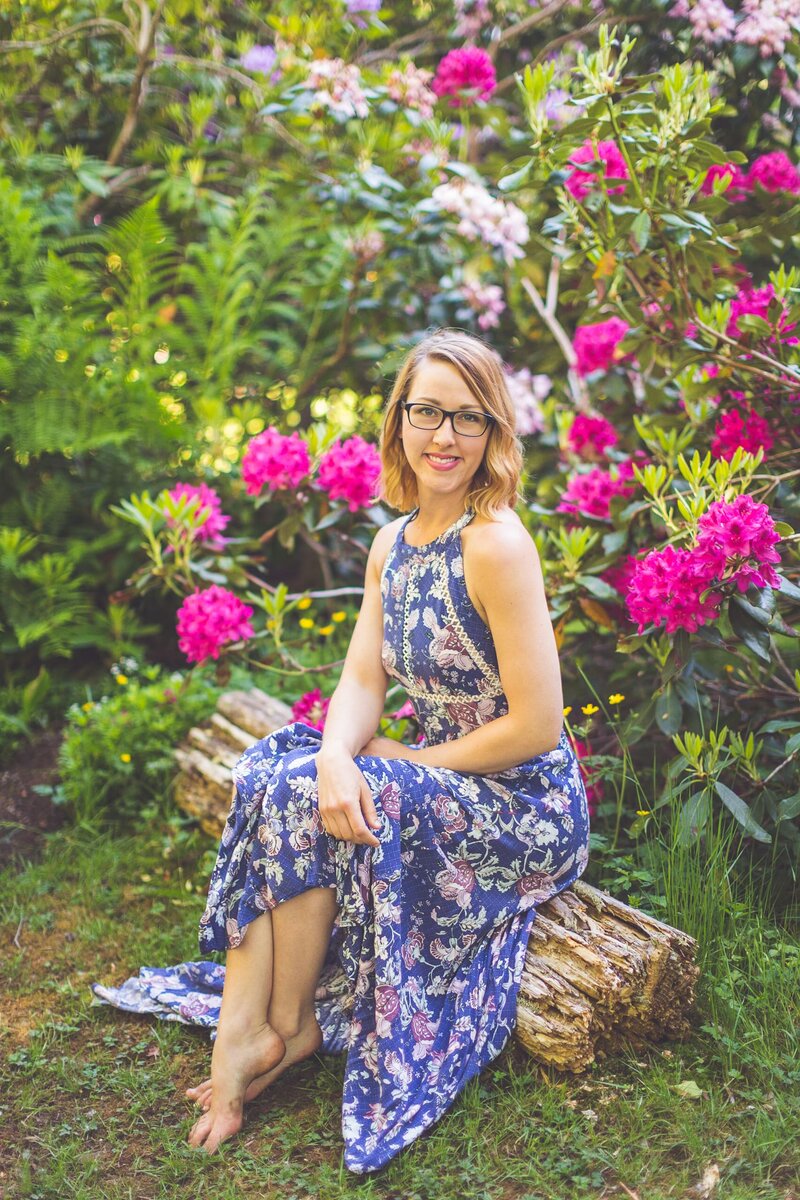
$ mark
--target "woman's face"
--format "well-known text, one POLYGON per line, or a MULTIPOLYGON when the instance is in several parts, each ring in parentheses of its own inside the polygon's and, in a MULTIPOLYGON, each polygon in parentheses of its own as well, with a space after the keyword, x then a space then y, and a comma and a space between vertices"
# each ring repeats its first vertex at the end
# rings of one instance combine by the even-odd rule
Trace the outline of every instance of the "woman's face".
MULTIPOLYGON (((416 476, 420 500, 432 496, 467 494, 475 474, 482 462, 490 434, 491 426, 479 437, 455 433, 450 419, 446 417, 437 430, 415 428, 409 423, 408 413, 403 413, 401 438, 407 459, 416 476)), ((427 403, 449 411, 462 410, 487 411, 471 391, 455 367, 445 362, 425 359, 417 370, 407 398, 409 403, 427 403)))

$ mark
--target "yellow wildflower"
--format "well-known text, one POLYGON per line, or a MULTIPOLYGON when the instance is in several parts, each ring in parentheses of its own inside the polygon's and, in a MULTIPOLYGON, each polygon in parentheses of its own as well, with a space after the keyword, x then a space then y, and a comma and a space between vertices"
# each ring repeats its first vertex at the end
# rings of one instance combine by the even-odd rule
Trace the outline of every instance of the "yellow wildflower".
POLYGON ((128 677, 125 675, 120 673, 115 676, 116 683, 120 685, 124 685, 128 683, 128 677))
POLYGON ((609 703, 613 705, 616 705, 622 702, 625 698, 624 694, 619 693, 615 693, 608 697, 609 703))
POLYGON ((334 630, 334 625, 330 624, 323 627, 320 627, 318 632, 323 636, 329 636, 334 630))
POLYGON ((734 671, 735 669, 734 665, 732 664, 725 664, 724 667, 725 671, 729 673, 734 671))
POLYGON ((299 622, 300 627, 307 630, 314 628, 314 623, 313 619, 309 618, 301 618, 299 622))
POLYGON ((125 752, 120 754, 120 760, 124 763, 131 763, 131 757, 130 753, 125 752))
POLYGON ((84 712, 88 712, 94 707, 94 703, 90 701, 86 701, 81 707, 84 712))
POLYGON ((312 606, 312 600, 309 596, 305 596, 299 600, 297 604, 297 608, 301 610, 305 610, 312 606))
POLYGON ((346 618, 347 614, 343 611, 339 611, 332 613, 331 618, 333 622, 339 623, 343 622, 346 618))
POLYGON ((581 707, 581 711, 583 714, 588 716, 597 713, 599 710, 598 706, 589 703, 581 707))
POLYGON ((563 710, 563 716, 566 717, 572 712, 572 706, 570 705, 571 706, 566 706, 563 710))
POLYGON ((640 817, 644 817, 652 815, 650 810, 637 810, 636 815, 640 817))

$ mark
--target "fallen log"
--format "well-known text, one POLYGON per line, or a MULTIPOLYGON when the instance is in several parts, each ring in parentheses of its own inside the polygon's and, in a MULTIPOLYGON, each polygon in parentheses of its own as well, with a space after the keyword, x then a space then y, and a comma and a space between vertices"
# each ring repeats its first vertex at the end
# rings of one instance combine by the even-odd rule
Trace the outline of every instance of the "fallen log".
MULTIPOLYGON (((565 1071, 579 1072, 625 1043, 636 1045, 687 1036, 698 972, 695 961, 697 945, 692 937, 580 881, 540 907, 529 940, 518 1000, 516 1038, 536 1060, 565 1071)), ((229 810, 231 795, 231 769, 245 748, 292 720, 288 706, 256 689, 248 692, 229 692, 220 697, 216 714, 191 732, 174 754, 181 770, 175 784, 176 803, 199 821, 206 833, 219 839, 229 810)))

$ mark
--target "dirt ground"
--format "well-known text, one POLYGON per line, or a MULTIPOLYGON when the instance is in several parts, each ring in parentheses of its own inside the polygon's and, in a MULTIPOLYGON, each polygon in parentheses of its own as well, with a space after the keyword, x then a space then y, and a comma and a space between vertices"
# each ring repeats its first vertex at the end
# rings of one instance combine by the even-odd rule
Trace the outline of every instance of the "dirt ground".
POLYGON ((30 859, 36 856, 43 833, 59 828, 66 818, 62 809, 53 804, 51 798, 34 790, 38 786, 53 786, 58 778, 58 751, 61 739, 61 730, 50 730, 38 737, 34 744, 22 748, 9 765, 0 772, 0 869, 19 859, 30 859))

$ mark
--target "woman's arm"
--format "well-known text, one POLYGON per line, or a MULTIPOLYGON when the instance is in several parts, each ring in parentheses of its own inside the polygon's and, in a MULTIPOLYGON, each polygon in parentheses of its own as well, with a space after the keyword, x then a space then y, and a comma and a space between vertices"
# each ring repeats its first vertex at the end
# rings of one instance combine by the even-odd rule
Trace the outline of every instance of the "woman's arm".
POLYGON ((375 739, 363 750, 383 756, 404 758, 431 767, 442 767, 479 775, 500 772, 555 748, 562 732, 563 698, 556 642, 549 614, 539 558, 534 542, 523 526, 496 523, 476 528, 470 542, 468 569, 472 589, 486 612, 497 654, 500 678, 509 706, 508 713, 452 741, 416 750, 385 738, 375 739))

